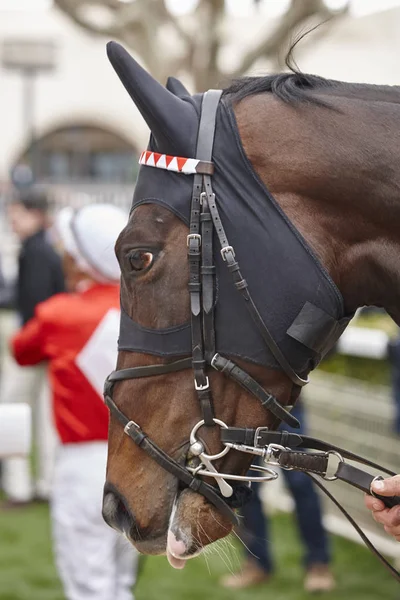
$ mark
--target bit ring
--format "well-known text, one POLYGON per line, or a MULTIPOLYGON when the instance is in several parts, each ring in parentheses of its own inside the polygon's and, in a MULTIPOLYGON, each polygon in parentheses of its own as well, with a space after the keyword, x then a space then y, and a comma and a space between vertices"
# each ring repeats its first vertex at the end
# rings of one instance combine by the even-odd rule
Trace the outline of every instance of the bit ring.
MULTIPOLYGON (((202 456, 211 461, 213 461, 223 457, 229 452, 230 448, 226 445, 223 450, 216 454, 210 455, 203 452, 202 456)), ((196 434, 199 429, 204 425, 205 421, 201 420, 194 426, 190 434, 190 445, 192 445, 198 441, 196 434)), ((224 422, 218 419, 214 418, 213 420, 215 424, 219 425, 222 428, 227 429, 228 427, 224 422)), ((201 454, 200 457, 201 459, 201 454)))

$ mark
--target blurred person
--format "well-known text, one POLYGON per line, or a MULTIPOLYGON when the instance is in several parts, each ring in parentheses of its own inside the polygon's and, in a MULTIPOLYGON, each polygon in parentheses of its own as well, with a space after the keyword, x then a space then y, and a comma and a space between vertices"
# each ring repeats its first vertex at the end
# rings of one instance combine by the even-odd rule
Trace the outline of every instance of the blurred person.
MULTIPOLYGON (((55 556, 67 600, 131 600, 131 590, 135 577, 136 553, 124 538, 107 526, 102 517, 102 501, 107 455, 108 411, 100 394, 92 385, 90 377, 82 366, 82 357, 90 347, 89 365, 92 371, 101 370, 109 352, 109 344, 102 344, 97 335, 114 311, 119 318, 119 266, 114 253, 114 244, 127 219, 126 214, 115 206, 100 204, 83 207, 78 212, 66 207, 59 214, 55 223, 55 231, 60 241, 67 287, 71 293, 59 294, 38 305, 33 318, 12 339, 12 351, 20 365, 33 365, 48 360, 53 400, 54 417, 61 442, 57 455, 51 499, 51 511, 55 556)), ((114 361, 117 353, 116 340, 118 332, 112 332, 115 343, 114 361)))
MULTIPOLYGON (((46 365, 21 369, 10 356, 6 356, 2 370, 3 374, 0 390, 0 402, 26 402, 32 405, 34 432, 33 441, 37 455, 35 474, 32 478, 30 459, 16 457, 5 460, 3 466, 3 488, 8 500, 2 507, 12 507, 24 505, 34 499, 48 500, 56 447, 58 442, 50 414, 50 403, 46 365)), ((15 293, 15 307, 17 312, 18 326, 26 323, 32 318, 37 304, 65 290, 61 259, 48 240, 47 231, 49 220, 49 201, 45 192, 34 189, 27 189, 19 194, 8 206, 8 217, 12 229, 19 239, 21 244, 18 259, 18 270, 15 293)))
MULTIPOLYGON (((387 508, 383 502, 377 498, 366 494, 365 499, 365 503, 368 509, 371 510, 374 520, 383 525, 386 532, 400 542, 400 506, 395 506, 391 508, 387 508)), ((371 490, 375 493, 384 496, 400 496, 400 474, 392 477, 381 480, 375 480, 371 486, 371 490)))
MULTIPOLYGON (((297 522, 302 543, 305 550, 304 561, 305 574, 304 587, 307 592, 328 592, 335 588, 335 581, 329 566, 331 557, 328 537, 322 523, 322 515, 320 501, 312 482, 307 475, 299 471, 282 469, 289 490, 294 499, 297 522)), ((244 589, 259 584, 268 582, 274 570, 274 565, 270 548, 269 519, 264 513, 260 494, 262 486, 260 483, 252 483, 253 494, 249 502, 243 507, 242 512, 243 519, 240 528, 240 532, 243 538, 246 558, 238 574, 225 575, 221 580, 221 586, 232 589, 244 589)), ((297 433, 305 434, 304 421, 304 410, 300 400, 291 412, 300 422, 302 426, 298 429, 294 429, 285 424, 278 428, 297 433)))
POLYGON ((49 221, 49 201, 47 195, 42 191, 32 189, 21 193, 8 207, 8 216, 12 230, 20 240, 21 244, 18 260, 18 273, 16 295, 16 308, 23 325, 33 317, 36 305, 54 295, 64 291, 64 277, 60 257, 51 244, 47 232, 49 221))

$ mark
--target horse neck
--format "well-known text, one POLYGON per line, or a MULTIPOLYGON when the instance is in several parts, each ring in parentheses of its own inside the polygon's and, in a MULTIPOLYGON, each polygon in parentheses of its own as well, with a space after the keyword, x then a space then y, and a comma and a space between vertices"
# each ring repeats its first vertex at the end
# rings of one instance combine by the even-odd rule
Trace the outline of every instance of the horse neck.
POLYGON ((359 103, 343 98, 332 99, 340 107, 340 112, 318 107, 308 106, 295 108, 284 104, 267 94, 252 97, 241 103, 235 110, 244 149, 260 177, 327 269, 343 295, 346 309, 349 313, 364 305, 383 306, 400 326, 400 190, 400 105, 359 103), (259 114, 264 116, 260 124, 259 114))

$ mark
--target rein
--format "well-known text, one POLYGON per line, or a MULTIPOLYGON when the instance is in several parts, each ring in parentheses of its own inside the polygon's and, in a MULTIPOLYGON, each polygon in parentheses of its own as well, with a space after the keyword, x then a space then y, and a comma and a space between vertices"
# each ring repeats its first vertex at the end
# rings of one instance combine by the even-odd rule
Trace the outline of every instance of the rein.
MULTIPOLYGON (((104 397, 111 414, 122 424, 125 433, 158 464, 179 480, 183 486, 201 494, 237 526, 239 522, 234 510, 243 505, 251 493, 249 486, 251 481, 269 481, 277 478, 278 474, 267 466, 252 465, 251 469, 258 471, 261 475, 243 476, 218 472, 212 463, 234 450, 259 456, 265 464, 305 472, 338 507, 353 526, 367 545, 396 579, 400 582, 400 575, 376 549, 343 507, 315 476, 331 481, 339 479, 371 495, 371 484, 377 478, 360 468, 347 463, 348 459, 390 475, 395 474, 385 468, 348 451, 314 438, 294 433, 271 431, 265 426, 254 429, 230 427, 215 417, 209 380, 207 373, 210 367, 232 379, 260 401, 263 406, 278 419, 293 427, 299 427, 299 421, 253 378, 234 362, 216 352, 214 318, 216 269, 214 264, 213 235, 215 231, 219 242, 221 256, 232 276, 235 287, 242 296, 248 311, 265 343, 280 366, 296 386, 303 386, 309 381, 295 372, 271 335, 253 300, 221 221, 212 184, 213 163, 212 156, 216 118, 221 91, 211 90, 204 94, 198 136, 196 159, 186 159, 158 154, 147 151, 142 154, 139 162, 143 165, 194 175, 191 203, 190 230, 187 239, 188 251, 192 346, 192 356, 168 363, 123 369, 112 372, 105 382, 104 397), (193 428, 190 437, 186 465, 181 464, 167 454, 143 432, 140 425, 129 419, 119 410, 112 398, 115 384, 125 380, 162 375, 193 368, 194 386, 203 417, 193 428), (206 454, 204 444, 197 436, 198 430, 202 427, 219 427, 223 449, 215 455, 206 454), (213 478, 218 488, 205 482, 200 476, 213 478), (332 457, 336 457, 337 463, 331 475, 327 473, 332 470, 332 457)), ((388 498, 377 496, 389 507, 400 504, 400 497, 388 498)))

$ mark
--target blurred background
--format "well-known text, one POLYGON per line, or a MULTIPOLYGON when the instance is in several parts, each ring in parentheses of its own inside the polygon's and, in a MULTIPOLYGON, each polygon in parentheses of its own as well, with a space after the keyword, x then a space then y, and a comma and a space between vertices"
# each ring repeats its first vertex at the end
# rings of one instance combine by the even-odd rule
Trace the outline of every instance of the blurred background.
MULTIPOLYGON (((285 70, 285 54, 296 36, 319 23, 325 23, 299 43, 294 54, 300 70, 335 79, 391 85, 400 85, 400 0, 0 0, 0 254, 4 288, 9 290, 11 301, 0 313, 0 343, 5 357, 8 337, 15 328, 12 293, 17 271, 19 244, 8 223, 6 207, 13 194, 33 186, 47 190, 53 209, 107 201, 128 209, 135 184, 138 155, 147 145, 148 130, 106 59, 105 43, 112 38, 121 42, 161 83, 174 74, 193 92, 224 86, 231 78, 246 74, 258 75, 285 70)), ((330 358, 317 370, 304 394, 311 433, 400 471, 397 375, 400 364, 395 352, 397 328, 384 312, 371 309, 359 313, 330 358)), ((12 511, 0 510, 0 600, 57 600, 63 597, 53 562, 46 503, 12 511)), ((183 573, 172 572, 164 559, 146 559, 136 592, 136 598, 202 598, 207 593, 216 598, 232 598, 231 593, 217 586, 220 575, 237 567, 240 551, 235 542, 220 546, 219 553, 191 561, 183 573)), ((334 569, 339 577, 337 591, 328 593, 330 598, 396 598, 396 585, 359 543, 349 525, 324 501, 324 523, 334 537, 334 569)), ((308 597, 296 584, 300 577, 299 544, 292 523, 293 502, 280 481, 265 485, 263 496, 266 511, 273 516, 274 544, 280 565, 274 582, 256 590, 236 592, 238 598, 262 598, 270 594, 277 600, 299 600, 308 597)), ((365 527, 380 550, 396 561, 400 561, 400 545, 386 537, 362 508, 362 496, 357 491, 334 484, 339 499, 365 527)))

